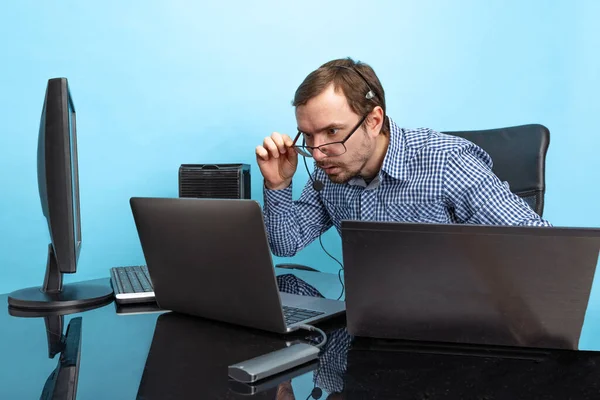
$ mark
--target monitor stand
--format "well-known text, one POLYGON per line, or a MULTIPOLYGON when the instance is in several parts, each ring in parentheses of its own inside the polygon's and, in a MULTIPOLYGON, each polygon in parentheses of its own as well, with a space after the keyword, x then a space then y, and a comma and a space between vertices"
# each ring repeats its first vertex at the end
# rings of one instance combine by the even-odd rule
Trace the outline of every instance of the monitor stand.
POLYGON ((82 316, 71 318, 65 333, 63 335, 64 316, 73 313, 84 311, 79 309, 69 310, 62 310, 42 311, 17 309, 9 307, 9 314, 14 317, 29 318, 44 318, 45 328, 48 345, 48 356, 51 360, 60 354, 56 368, 51 372, 45 382, 40 399, 41 400, 59 399, 64 400, 75 400, 77 391, 81 350, 82 326, 82 316))
POLYGON ((63 273, 59 271, 56 260, 56 257, 51 243, 48 247, 48 257, 44 282, 42 287, 32 287, 18 290, 11 293, 8 297, 9 307, 33 310, 89 309, 94 306, 98 307, 103 306, 112 302, 114 294, 110 283, 86 282, 71 283, 63 285, 63 273))

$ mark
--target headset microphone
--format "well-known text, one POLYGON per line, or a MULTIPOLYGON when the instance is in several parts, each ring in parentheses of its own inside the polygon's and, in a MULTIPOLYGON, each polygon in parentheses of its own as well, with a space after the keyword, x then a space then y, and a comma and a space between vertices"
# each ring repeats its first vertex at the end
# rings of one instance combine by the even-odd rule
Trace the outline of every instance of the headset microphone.
POLYGON ((322 389, 319 389, 321 388, 315 386, 309 395, 309 399, 311 396, 312 398, 317 400, 321 398, 322 394, 322 389))
POLYGON ((324 188, 324 184, 322 181, 318 180, 313 180, 313 181, 312 185, 314 190, 318 192, 322 190, 324 188))

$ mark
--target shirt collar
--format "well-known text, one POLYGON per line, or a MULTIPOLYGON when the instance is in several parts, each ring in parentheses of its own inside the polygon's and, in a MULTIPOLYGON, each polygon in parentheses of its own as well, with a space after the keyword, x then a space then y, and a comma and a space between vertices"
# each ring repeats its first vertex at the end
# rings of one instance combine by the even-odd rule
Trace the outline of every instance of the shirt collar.
MULTIPOLYGON (((400 180, 407 179, 403 159, 405 151, 404 134, 403 130, 400 128, 388 117, 390 130, 390 138, 386 155, 382 164, 381 170, 393 178, 400 180)), ((352 178, 348 183, 351 185, 360 186, 367 188, 375 188, 379 186, 381 180, 380 173, 367 185, 363 178, 357 177, 352 178)))
POLYGON ((390 129, 390 135, 388 147, 382 166, 382 171, 394 178, 400 180, 407 179, 404 159, 405 153, 405 142, 404 131, 394 123, 392 119, 388 117, 390 129))

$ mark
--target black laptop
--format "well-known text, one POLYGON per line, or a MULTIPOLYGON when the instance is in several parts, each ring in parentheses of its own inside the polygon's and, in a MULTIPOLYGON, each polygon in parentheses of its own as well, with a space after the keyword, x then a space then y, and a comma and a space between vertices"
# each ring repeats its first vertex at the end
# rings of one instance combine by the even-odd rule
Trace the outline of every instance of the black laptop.
POLYGON ((538 348, 577 349, 585 317, 600 250, 600 229, 428 224, 386 222, 342 221, 342 241, 346 288, 347 321, 349 333, 359 337, 538 348))

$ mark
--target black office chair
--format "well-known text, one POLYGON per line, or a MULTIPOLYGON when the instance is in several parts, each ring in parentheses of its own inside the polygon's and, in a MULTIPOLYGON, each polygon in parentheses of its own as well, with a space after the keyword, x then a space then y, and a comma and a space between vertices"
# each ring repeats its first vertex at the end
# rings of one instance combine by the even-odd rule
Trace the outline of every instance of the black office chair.
POLYGON ((274 265, 279 268, 290 269, 295 269, 307 271, 320 272, 320 271, 311 267, 305 265, 293 263, 282 263, 274 265))
POLYGON ((524 125, 495 129, 468 131, 450 131, 444 133, 462 137, 476 144, 491 156, 493 163, 493 172, 498 176, 500 180, 508 182, 512 192, 524 199, 539 216, 543 215, 545 188, 545 168, 546 156, 549 145, 550 135, 549 131, 545 126, 537 124, 524 125))
MULTIPOLYGON (((537 124, 524 125, 494 129, 467 131, 449 131, 444 133, 465 138, 479 146, 491 156, 493 163, 493 172, 498 176, 500 180, 508 182, 512 192, 524 199, 539 216, 543 215, 545 188, 545 161, 550 139, 550 132, 545 126, 537 124)), ((278 264, 277 267, 282 268, 319 271, 307 266, 298 264, 278 264)))

